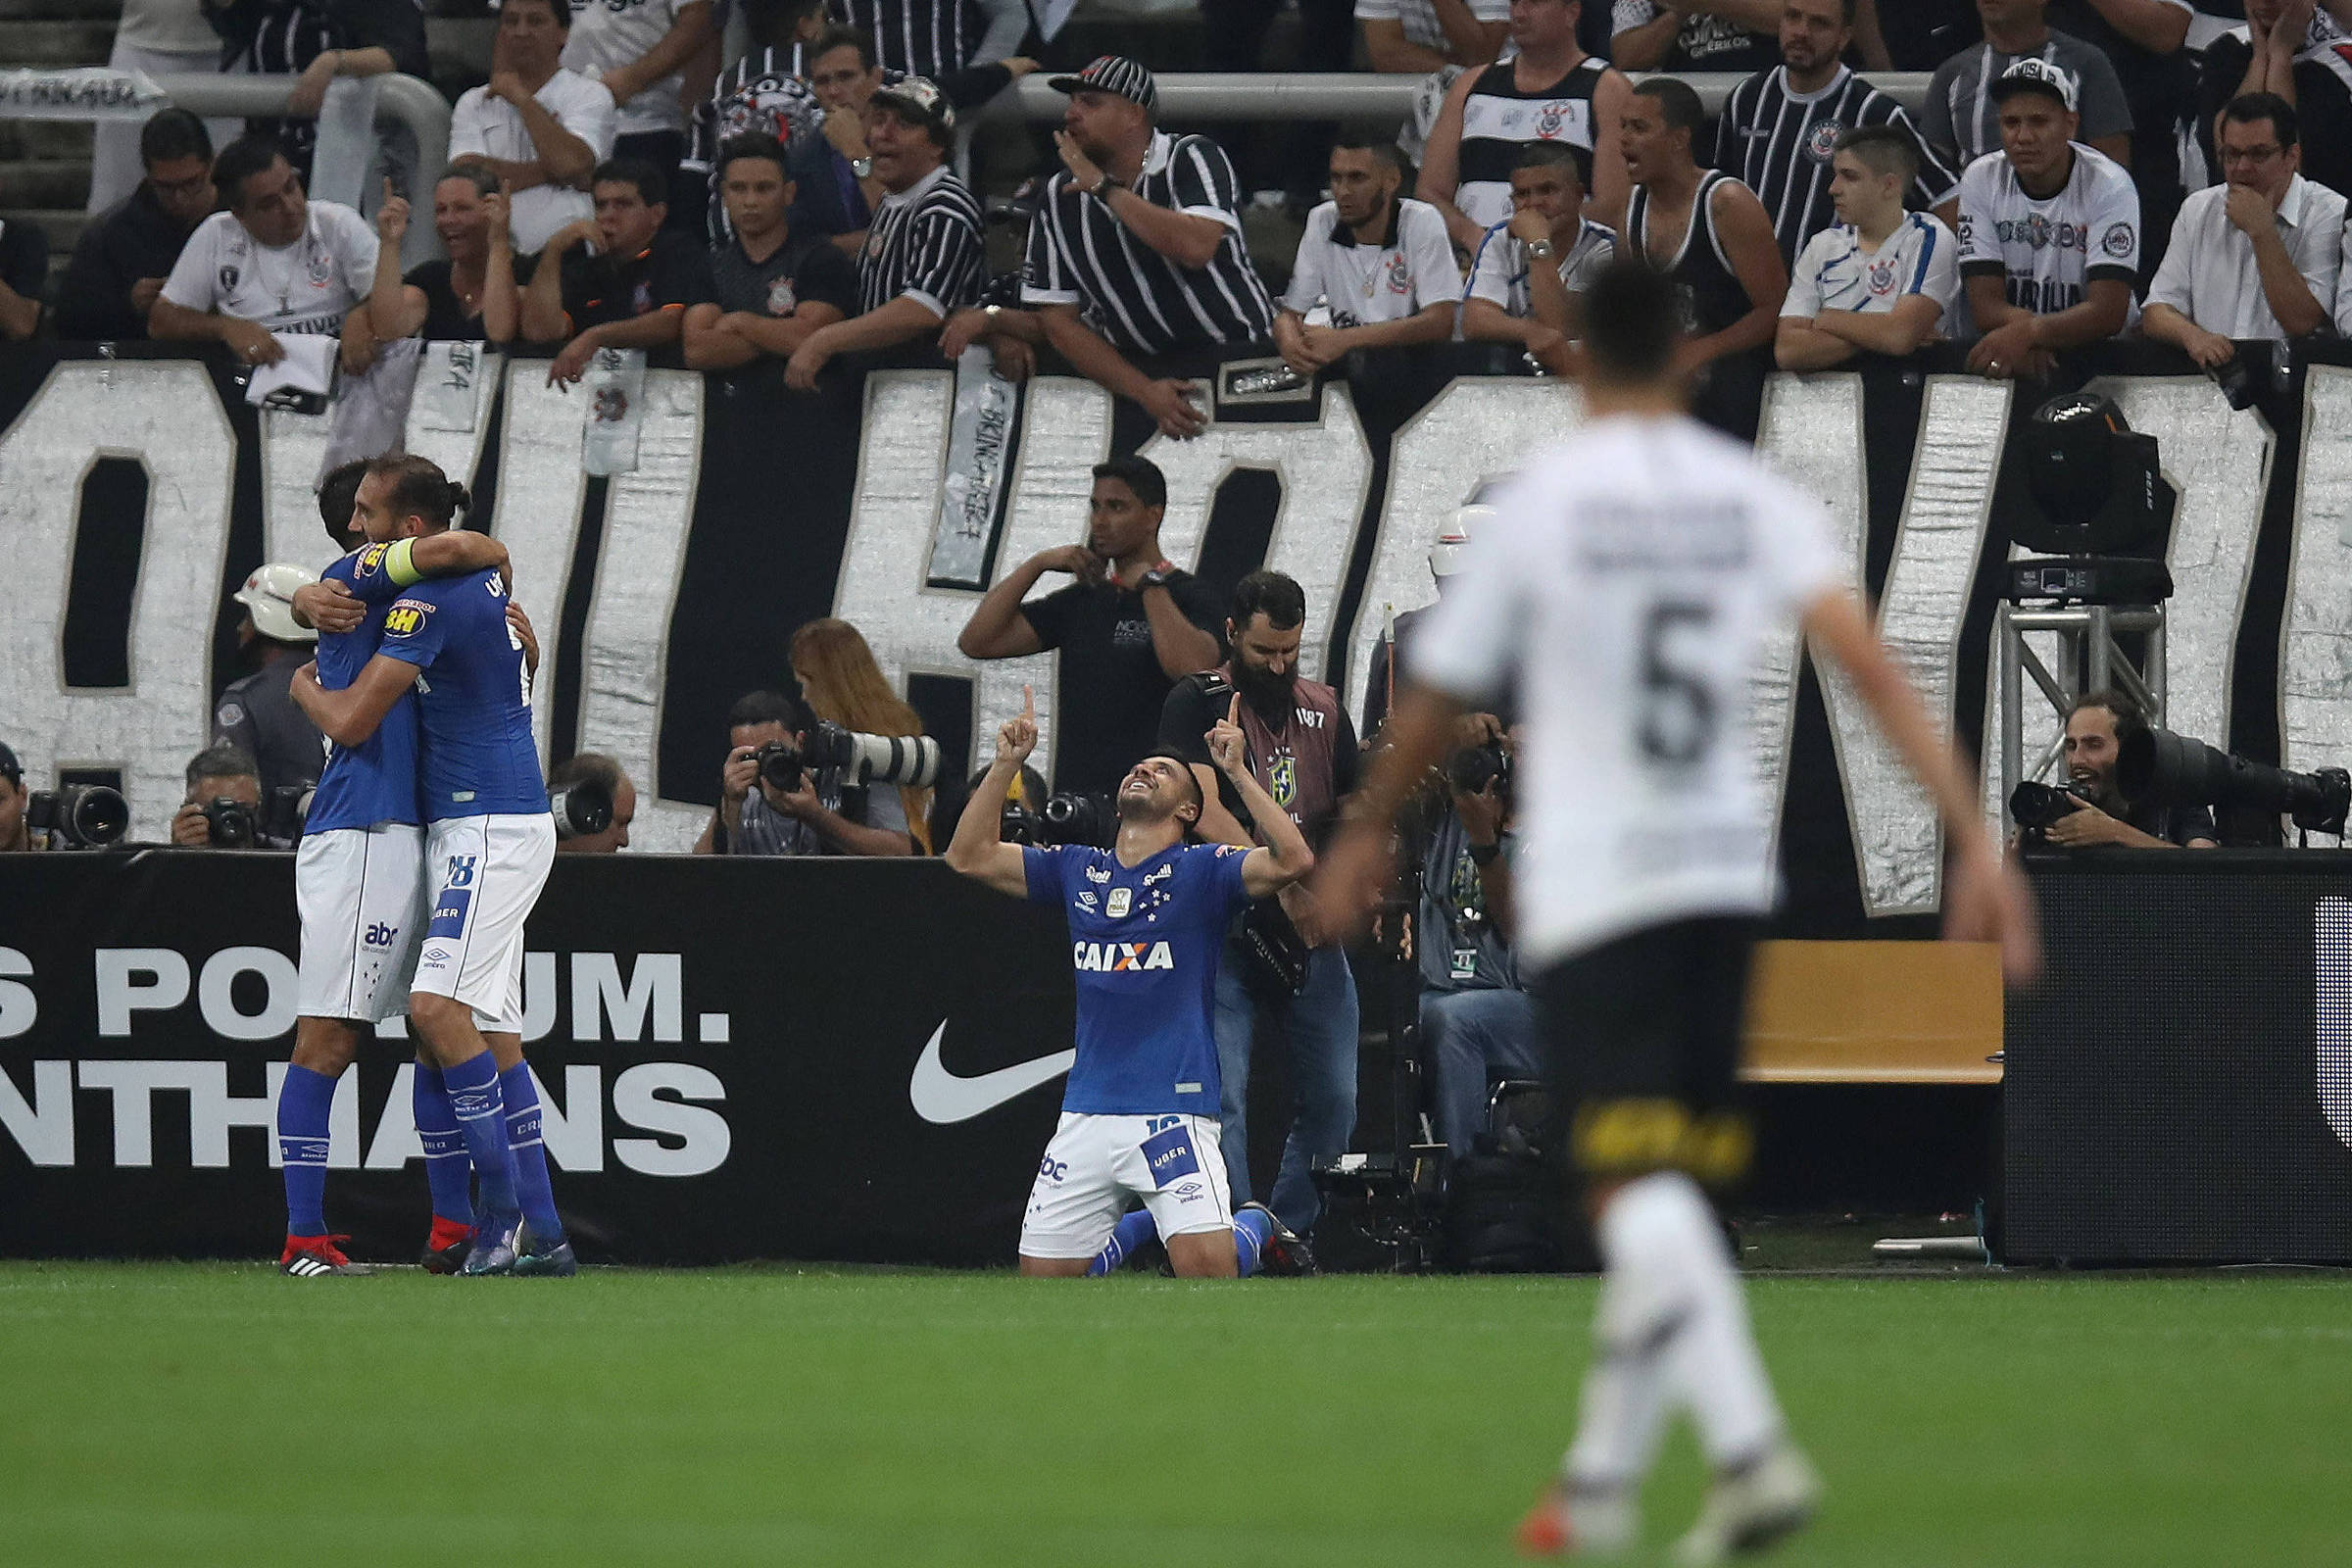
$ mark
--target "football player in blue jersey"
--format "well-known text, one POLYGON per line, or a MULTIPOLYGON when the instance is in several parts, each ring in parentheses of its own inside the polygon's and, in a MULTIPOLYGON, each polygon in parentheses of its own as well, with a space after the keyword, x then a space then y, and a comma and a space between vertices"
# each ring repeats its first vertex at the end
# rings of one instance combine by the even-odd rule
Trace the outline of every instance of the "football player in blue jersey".
MULTIPOLYGON (((382 1019, 407 1010, 409 983, 424 919, 421 906, 424 832, 418 798, 416 704, 407 697, 394 704, 365 742, 329 747, 298 850, 296 888, 301 929, 296 1042, 275 1111, 289 1219, 280 1271, 302 1279, 360 1273, 324 1223, 323 1202, 332 1097, 362 1039, 382 1019)), ((381 572, 384 546, 354 550, 322 572, 325 599, 343 598, 338 609, 309 597, 322 591, 311 586, 298 592, 297 612, 319 611, 315 681, 327 688, 346 688, 374 655, 382 637, 384 605, 368 605, 349 590, 381 572)), ((480 534, 451 533, 418 543, 413 569, 427 576, 504 569, 505 547, 480 534)), ((460 1195, 466 1188, 465 1166, 454 1167, 460 1195)), ((356 514, 360 502, 339 509, 356 514)))
POLYGON ((1000 838, 1004 799, 1038 739, 1033 698, 1025 694, 1024 711, 1000 729, 995 761, 971 795, 946 857, 954 868, 1002 892, 1061 907, 1070 932, 1076 987, 1076 1047, 1058 1126, 1040 1163, 1020 1237, 1020 1268, 1028 1276, 1074 1276, 1104 1272, 1155 1231, 1180 1277, 1233 1277, 1279 1265, 1298 1244, 1260 1204, 1233 1211, 1218 1141, 1220 1086, 1212 1020, 1216 968, 1227 925, 1249 901, 1269 896, 1307 874, 1314 857, 1295 824, 1268 799, 1247 764, 1245 739, 1230 710, 1207 734, 1209 756, 1268 830, 1269 846, 1250 849, 1187 841, 1204 802, 1186 761, 1168 755, 1146 756, 1121 781, 1116 797, 1119 825, 1113 848, 1006 846, 1000 838), (1130 1195, 1146 1207, 1122 1219, 1130 1195))
POLYGON ((419 543, 446 531, 468 498, 426 459, 398 455, 373 461, 362 495, 381 494, 397 540, 382 558, 383 574, 402 594, 385 612, 379 650, 344 689, 333 691, 298 675, 293 692, 305 710, 337 745, 363 745, 413 688, 416 695, 428 913, 410 995, 411 1017, 439 1069, 480 1190, 473 1242, 461 1272, 568 1274, 576 1267, 548 1185, 536 1094, 519 1050, 524 925, 553 861, 555 834, 532 733, 524 640, 509 620, 506 583, 494 571, 425 580, 414 568, 419 543))

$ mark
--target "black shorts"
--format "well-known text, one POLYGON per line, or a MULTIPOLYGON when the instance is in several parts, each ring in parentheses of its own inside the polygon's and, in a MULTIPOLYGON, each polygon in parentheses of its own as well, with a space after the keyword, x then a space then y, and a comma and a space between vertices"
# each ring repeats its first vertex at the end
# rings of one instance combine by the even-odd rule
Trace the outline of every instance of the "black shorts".
POLYGON ((1752 1124, 1740 1105, 1739 1080, 1749 971, 1763 922, 1754 916, 1692 917, 1637 930, 1545 969, 1535 983, 1571 1160, 1589 1181, 1618 1181, 1664 1169, 1681 1169, 1709 1186, 1726 1187, 1744 1177, 1753 1151, 1752 1124))

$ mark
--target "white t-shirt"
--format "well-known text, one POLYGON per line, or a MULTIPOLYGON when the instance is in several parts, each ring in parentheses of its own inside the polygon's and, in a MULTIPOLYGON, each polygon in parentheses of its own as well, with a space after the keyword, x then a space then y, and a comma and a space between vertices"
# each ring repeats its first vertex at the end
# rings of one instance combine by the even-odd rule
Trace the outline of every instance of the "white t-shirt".
MULTIPOLYGON (((1433 0, 1356 0, 1353 13, 1356 21, 1392 20, 1400 22, 1406 41, 1445 54, 1450 54, 1449 42, 1437 17, 1433 0)), ((1486 24, 1508 23, 1510 0, 1464 0, 1473 19, 1486 24)))
POLYGON ((2093 148, 2072 143, 2076 164, 2065 186, 2044 201, 2025 193, 2005 153, 1990 153, 1969 165, 1960 185, 1958 248, 1962 275, 1998 269, 2005 274, 2005 296, 2010 304, 2037 315, 2056 314, 2082 302, 2088 280, 2105 276, 2134 282, 2141 253, 2139 201, 2130 173, 2093 148))
MULTIPOLYGON (((540 157, 520 113, 511 103, 491 96, 486 87, 476 87, 460 97, 452 117, 449 149, 452 160, 473 153, 508 162, 528 162, 540 157)), ((566 130, 586 143, 599 164, 612 156, 617 112, 609 93, 601 84, 561 68, 532 96, 566 130)), ((555 232, 573 221, 594 217, 594 204, 590 192, 545 183, 515 192, 511 200, 510 228, 514 248, 519 255, 539 252, 555 232)))
POLYGON ((1384 247, 1355 243, 1340 224, 1335 202, 1323 202, 1309 214, 1282 307, 1304 317, 1320 300, 1328 304, 1332 325, 1342 327, 1403 319, 1439 303, 1450 304, 1460 297, 1461 281, 1444 219, 1432 205, 1416 200, 1398 200, 1392 241, 1384 247))
MULTIPOLYGON (((2177 217, 2168 250, 2149 288, 2147 303, 2169 305, 2202 328, 2234 340, 2283 340, 2286 334, 2268 304, 2251 240, 2231 223, 2227 215, 2228 185, 2217 185, 2189 194, 2177 217)), ((2278 232, 2291 261, 2323 310, 2333 316, 2338 294, 2346 211, 2345 197, 2297 175, 2293 176, 2276 217, 2278 232)))
POLYGON ((1941 329, 1947 337, 1956 335, 1954 306, 1960 294, 1956 238, 1933 214, 1910 213, 1875 252, 1867 251, 1855 227, 1842 223, 1815 234, 1799 254, 1780 316, 1812 319, 1826 309, 1864 313, 1888 313, 1904 298, 1921 295, 1938 304, 1941 329))
POLYGON ((222 40, 206 20, 199 0, 123 0, 117 40, 137 48, 164 53, 201 54, 210 53, 218 58, 222 40))
MULTIPOLYGON (((1466 297, 1484 299, 1502 307, 1510 317, 1523 318, 1533 315, 1528 280, 1531 264, 1524 243, 1511 236, 1503 225, 1490 230, 1475 260, 1466 297)), ((1569 293, 1584 293, 1615 255, 1617 237, 1614 231, 1588 219, 1581 220, 1578 237, 1565 253, 1553 258, 1561 281, 1569 293)))
MULTIPOLYGON (((630 66, 646 55, 671 30, 683 9, 709 0, 572 0, 573 22, 560 61, 563 67, 592 78, 602 72, 630 66)), ((617 109, 616 135, 684 130, 687 117, 679 100, 683 73, 655 81, 617 109)))
POLYGON ((1762 643, 1847 577, 1819 504, 1765 468, 1747 448, 1686 417, 1605 416, 1536 458, 1492 500, 1496 514, 1469 543, 1463 564, 1413 643, 1417 679, 1483 706, 1508 688, 1529 730, 1518 826, 1529 851, 1519 888, 1521 960, 1548 964, 1639 928, 1701 914, 1768 912, 1777 894, 1766 806, 1753 774, 1751 675, 1762 643))
POLYGON ((349 310, 366 299, 372 285, 379 242, 374 231, 354 210, 332 201, 310 200, 305 232, 294 244, 276 248, 261 247, 231 213, 217 213, 200 224, 182 249, 162 291, 162 298, 185 309, 248 319, 272 332, 338 334, 349 310))

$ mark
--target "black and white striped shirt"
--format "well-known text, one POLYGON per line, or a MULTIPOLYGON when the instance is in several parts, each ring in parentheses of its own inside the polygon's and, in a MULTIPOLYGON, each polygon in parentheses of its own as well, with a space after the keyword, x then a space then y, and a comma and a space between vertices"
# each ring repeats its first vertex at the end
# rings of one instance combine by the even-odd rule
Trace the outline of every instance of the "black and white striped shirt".
POLYGON ((1206 137, 1154 131, 1134 194, 1161 208, 1216 220, 1228 230, 1205 268, 1187 269, 1144 243, 1098 198, 1073 188, 1066 172, 1055 173, 1031 220, 1024 261, 1022 300, 1025 305, 1079 304, 1107 340, 1124 353, 1151 355, 1243 346, 1270 338, 1273 313, 1268 295, 1251 263, 1241 228, 1238 182, 1224 152, 1206 137))
POLYGON ((986 29, 986 20, 973 0, 830 0, 828 8, 834 19, 864 31, 873 41, 880 66, 932 80, 966 68, 986 29))
POLYGON ((1896 103, 1842 66, 1827 85, 1808 95, 1791 92, 1784 66, 1750 76, 1734 90, 1718 120, 1714 167, 1740 179, 1757 194, 1773 218, 1784 261, 1792 262, 1813 235, 1838 223, 1831 193, 1833 158, 1839 135, 1856 126, 1894 123, 1911 136, 1920 158, 1920 172, 1910 193, 1911 205, 1929 209, 1956 196, 1959 176, 1928 143, 1911 118, 1896 103))
POLYGON ((871 312, 901 297, 911 297, 943 318, 955 310, 976 303, 987 280, 980 211, 969 189, 943 164, 904 192, 887 194, 875 212, 858 262, 860 313, 871 312))

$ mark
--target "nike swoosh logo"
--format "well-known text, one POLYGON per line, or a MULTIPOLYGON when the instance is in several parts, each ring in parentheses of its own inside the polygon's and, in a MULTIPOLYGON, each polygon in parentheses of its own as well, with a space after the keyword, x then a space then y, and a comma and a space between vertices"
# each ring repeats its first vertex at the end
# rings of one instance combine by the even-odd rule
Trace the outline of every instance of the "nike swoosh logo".
POLYGON ((1075 1061, 1073 1049, 975 1076, 957 1076, 945 1066, 941 1053, 946 1024, 944 1020, 933 1033, 913 1068, 909 1089, 911 1106, 925 1121, 945 1125, 972 1119, 1067 1072, 1075 1061))

